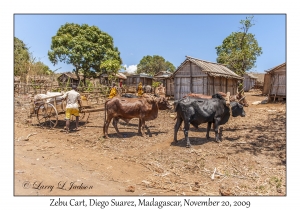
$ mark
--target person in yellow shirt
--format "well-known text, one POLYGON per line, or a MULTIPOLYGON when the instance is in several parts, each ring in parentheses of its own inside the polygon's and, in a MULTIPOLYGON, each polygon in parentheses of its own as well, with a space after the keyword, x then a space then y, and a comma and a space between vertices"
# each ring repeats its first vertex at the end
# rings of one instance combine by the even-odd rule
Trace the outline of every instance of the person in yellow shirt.
POLYGON ((142 82, 140 82, 138 86, 138 96, 142 96, 143 94, 143 89, 142 82))
POLYGON ((117 87, 115 83, 113 83, 113 87, 112 87, 108 98, 110 99, 116 96, 117 94, 117 87))

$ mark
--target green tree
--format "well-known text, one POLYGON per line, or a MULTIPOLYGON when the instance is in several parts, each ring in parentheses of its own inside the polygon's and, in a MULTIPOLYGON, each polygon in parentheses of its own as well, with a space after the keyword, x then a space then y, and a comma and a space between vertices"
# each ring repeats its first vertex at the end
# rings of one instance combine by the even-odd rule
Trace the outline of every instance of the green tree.
POLYGON ((108 34, 102 31, 96 26, 90 26, 86 24, 81 25, 72 23, 67 23, 60 27, 56 35, 52 37, 51 49, 48 53, 49 60, 55 65, 59 62, 64 62, 68 64, 72 64, 75 68, 74 70, 79 80, 79 70, 83 70, 84 83, 85 85, 85 78, 93 72, 101 72, 100 67, 101 63, 107 60, 116 60, 122 63, 122 61, 120 57, 120 53, 113 43, 113 38, 108 34))
POLYGON ((14 37, 14 74, 15 76, 19 76, 22 74, 26 74, 28 71, 28 66, 30 58, 30 54, 28 49, 24 42, 16 37, 14 37))
POLYGON ((222 45, 216 47, 218 57, 217 58, 217 62, 226 65, 230 69, 236 73, 241 76, 247 71, 255 67, 255 63, 258 56, 262 55, 262 48, 259 46, 254 34, 249 33, 249 29, 254 25, 253 20, 253 16, 249 16, 251 17, 246 17, 246 20, 241 20, 240 23, 243 26, 239 29, 242 31, 232 33, 227 37, 223 40, 222 45))
POLYGON ((36 62, 35 62, 31 64, 31 70, 34 74, 41 75, 50 75, 54 72, 51 70, 50 69, 50 68, 42 62, 40 61, 36 62))
POLYGON ((162 57, 157 55, 151 56, 147 55, 142 58, 137 66, 137 73, 146 73, 153 76, 154 75, 161 71, 175 72, 175 66, 171 63, 168 61, 167 61, 162 57))
POLYGON ((173 73, 176 69, 174 65, 168 61, 167 60, 165 64, 166 66, 166 71, 173 73))

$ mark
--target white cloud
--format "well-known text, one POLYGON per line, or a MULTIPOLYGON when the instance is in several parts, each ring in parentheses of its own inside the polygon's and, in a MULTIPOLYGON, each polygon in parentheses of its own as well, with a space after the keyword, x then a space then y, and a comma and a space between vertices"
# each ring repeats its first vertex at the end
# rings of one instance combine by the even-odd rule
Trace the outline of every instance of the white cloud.
POLYGON ((137 69, 137 65, 128 65, 130 66, 124 65, 126 68, 126 70, 125 71, 129 73, 134 73, 137 69))

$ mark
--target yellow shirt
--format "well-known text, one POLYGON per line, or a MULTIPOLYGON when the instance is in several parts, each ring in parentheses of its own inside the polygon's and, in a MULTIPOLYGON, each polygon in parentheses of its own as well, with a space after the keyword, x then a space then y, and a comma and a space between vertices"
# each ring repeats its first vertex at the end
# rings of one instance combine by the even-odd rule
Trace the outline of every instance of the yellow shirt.
POLYGON ((117 94, 117 90, 114 86, 111 90, 108 98, 110 99, 116 96, 117 94))
POLYGON ((139 85, 138 88, 138 96, 142 96, 143 94, 142 85, 139 85))

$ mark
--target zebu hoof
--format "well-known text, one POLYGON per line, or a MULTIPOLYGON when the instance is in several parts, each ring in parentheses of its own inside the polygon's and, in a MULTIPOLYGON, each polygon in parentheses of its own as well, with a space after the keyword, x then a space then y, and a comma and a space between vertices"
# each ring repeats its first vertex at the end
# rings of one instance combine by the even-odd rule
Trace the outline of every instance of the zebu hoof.
POLYGON ((108 135, 104 135, 103 137, 108 139, 109 138, 108 135))
POLYGON ((219 140, 215 140, 216 143, 221 143, 221 141, 219 140))
POLYGON ((191 146, 192 145, 188 144, 187 143, 186 148, 190 148, 191 146))

